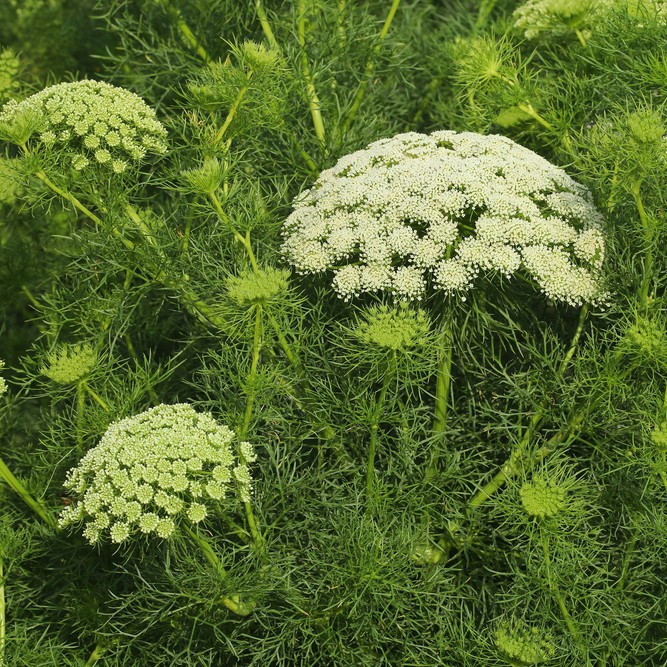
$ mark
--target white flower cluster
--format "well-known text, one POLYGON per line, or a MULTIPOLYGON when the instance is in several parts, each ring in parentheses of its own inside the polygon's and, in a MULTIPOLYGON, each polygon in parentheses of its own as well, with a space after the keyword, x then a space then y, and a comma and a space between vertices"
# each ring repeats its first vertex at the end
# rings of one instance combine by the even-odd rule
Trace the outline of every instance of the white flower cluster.
MULTIPOLYGON (((6 382, 3 377, 2 379, 0 376, 0 396, 7 392, 7 387, 6 382)), ((4 360, 0 360, 0 370, 4 369, 5 364, 4 360)))
POLYGON ((83 170, 91 164, 103 165, 115 173, 121 173, 132 163, 139 163, 148 152, 165 153, 167 149, 165 128, 157 119, 154 111, 137 95, 127 90, 103 82, 84 80, 76 82, 53 85, 20 102, 9 101, 0 112, 0 124, 9 128, 15 123, 20 124, 25 117, 39 118, 39 140, 43 145, 61 150, 66 149, 71 165, 75 170, 83 170))
POLYGON ((449 294, 467 292, 480 272, 498 272, 508 278, 521 269, 531 277, 548 297, 575 305, 604 300, 600 272, 604 256, 602 218, 592 204, 590 193, 564 172, 535 153, 502 136, 440 131, 428 135, 408 133, 375 142, 365 149, 341 158, 333 168, 323 171, 314 186, 295 200, 294 209, 285 222, 282 252, 299 273, 318 273, 333 269, 333 287, 346 301, 360 294, 385 290, 404 300, 421 299, 429 284, 449 294))
POLYGON ((627 12, 630 17, 652 17, 663 23, 667 18, 667 2, 663 0, 529 0, 514 11, 515 27, 524 31, 525 39, 533 39, 544 33, 552 35, 563 35, 577 28, 582 30, 591 26, 593 22, 604 14, 613 10, 627 12))
POLYGON ((243 500, 249 500, 251 479, 247 464, 256 459, 250 443, 241 443, 242 461, 235 459, 231 446, 235 434, 229 428, 216 422, 210 414, 197 412, 187 404, 161 405, 111 424, 97 446, 89 451, 74 469, 69 470, 65 485, 78 500, 62 511, 59 522, 61 527, 84 521, 84 535, 92 545, 107 533, 113 543, 122 543, 136 533, 153 534, 164 539, 170 537, 182 521, 197 523, 205 519, 208 513, 207 503, 222 501, 231 487, 236 486, 243 500))

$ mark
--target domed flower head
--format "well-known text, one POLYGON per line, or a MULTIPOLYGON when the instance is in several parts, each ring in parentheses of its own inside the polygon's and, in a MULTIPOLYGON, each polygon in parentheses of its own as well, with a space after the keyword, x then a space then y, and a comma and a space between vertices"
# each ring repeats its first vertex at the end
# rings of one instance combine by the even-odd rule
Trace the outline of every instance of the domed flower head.
POLYGON ((538 518, 551 517, 555 516, 561 512, 566 506, 567 491, 562 485, 554 484, 547 480, 540 477, 535 477, 532 481, 524 483, 519 492, 522 504, 526 512, 530 515, 538 518))
POLYGON ((48 357, 48 364, 41 368, 41 373, 57 384, 74 384, 89 374, 97 362, 97 355, 92 346, 85 344, 61 345, 52 353, 48 357))
POLYGON ((430 329, 430 322, 427 314, 421 309, 413 310, 402 304, 397 309, 386 305, 374 306, 366 309, 354 332, 357 337, 364 345, 394 351, 407 351, 413 348, 424 344, 428 337, 430 329))
POLYGON ((137 95, 127 90, 99 81, 84 80, 76 82, 53 85, 19 102, 9 101, 0 112, 0 131, 9 140, 21 143, 31 140, 40 145, 58 150, 76 171, 95 165, 113 173, 121 173, 131 165, 138 165, 148 153, 164 154, 167 149, 165 128, 157 119, 154 111, 137 95), (39 135, 33 134, 38 129, 39 135))
POLYGON ((480 274, 500 274, 508 279, 518 271, 533 281, 549 298, 575 305, 604 300, 600 274, 604 253, 602 218, 592 204, 590 193, 561 170, 533 152, 502 136, 441 131, 428 135, 408 133, 375 142, 367 148, 341 158, 334 167, 323 172, 312 188, 298 197, 284 227, 283 254, 301 274, 333 271, 333 287, 346 301, 360 294, 385 291, 402 300, 420 300, 430 287, 464 298, 480 274))
POLYGON ((555 648, 550 636, 545 634, 535 627, 528 627, 525 623, 515 620, 510 623, 504 623, 499 626, 494 633, 495 644, 502 655, 512 665, 535 665, 549 661, 554 656, 555 648))
POLYGON ((255 271, 247 271, 237 276, 230 276, 226 282, 228 295, 239 307, 251 307, 255 305, 266 305, 285 292, 288 287, 289 271, 269 267, 255 271))
POLYGON ((229 428, 216 422, 210 414, 197 412, 187 404, 161 405, 111 424, 97 446, 89 451, 74 469, 69 470, 65 486, 77 500, 61 512, 60 523, 62 527, 83 521, 85 536, 92 545, 107 535, 113 543, 121 543, 138 534, 156 535, 161 538, 169 538, 183 522, 195 524, 205 519, 212 504, 218 503, 235 489, 244 501, 250 498, 250 475, 247 464, 255 459, 250 443, 240 443, 243 460, 236 459, 231 446, 235 435, 229 428))

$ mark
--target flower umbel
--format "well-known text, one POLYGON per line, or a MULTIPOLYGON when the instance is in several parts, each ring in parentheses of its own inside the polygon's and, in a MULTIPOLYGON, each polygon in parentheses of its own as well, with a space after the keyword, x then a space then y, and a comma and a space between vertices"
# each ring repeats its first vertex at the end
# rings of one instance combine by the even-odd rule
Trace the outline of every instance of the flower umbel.
POLYGON ((332 269, 334 290, 346 300, 364 293, 386 291, 403 300, 421 299, 430 284, 446 293, 464 296, 480 273, 499 273, 507 279, 521 270, 550 298, 574 305, 604 301, 600 272, 604 256, 602 217, 593 206, 590 193, 559 168, 506 137, 439 131, 429 135, 407 133, 373 143, 365 149, 341 158, 333 168, 323 171, 314 186, 299 197, 284 225, 283 254, 300 273, 320 273, 332 269))
POLYGON ((41 373, 58 384, 73 384, 90 373, 97 362, 97 354, 89 344, 78 344, 76 345, 61 345, 52 353, 48 357, 48 365, 41 368, 41 373))
POLYGON ((83 520, 85 537, 92 545, 107 533, 112 542, 121 543, 137 533, 154 534, 162 538, 169 538, 183 521, 195 524, 203 520, 210 511, 210 502, 223 500, 235 479, 241 497, 250 498, 250 473, 245 462, 237 461, 231 448, 234 432, 215 421, 210 414, 197 412, 187 404, 161 405, 111 424, 97 446, 89 451, 74 469, 69 470, 65 486, 78 500, 62 511, 59 523, 63 527, 83 520))
POLYGON ((494 637, 497 648, 512 665, 534 665, 548 661, 554 654, 554 645, 550 638, 535 627, 528 627, 523 622, 514 621, 510 623, 502 623, 494 633, 494 637))
POLYGON ((566 500, 566 489, 561 486, 552 483, 540 477, 535 477, 531 482, 527 482, 523 484, 519 492, 522 504, 526 512, 530 515, 539 518, 552 517, 556 515, 565 508, 566 500))
POLYGON ((422 309, 414 310, 410 309, 403 304, 398 308, 390 307, 386 305, 374 306, 367 310, 355 330, 355 334, 364 344, 396 351, 403 351, 423 343, 430 329, 430 322, 427 314, 422 309))
POLYGON ((83 170, 91 164, 102 165, 116 173, 122 172, 131 163, 137 164, 149 153, 166 153, 166 129, 157 119, 154 111, 137 95, 127 90, 99 81, 83 80, 71 83, 63 83, 48 87, 20 102, 9 101, 0 112, 0 126, 9 139, 21 143, 28 140, 34 131, 39 130, 38 143, 45 147, 63 149, 74 169, 83 170), (26 126, 26 119, 32 119, 24 132, 18 132, 14 126, 26 126))

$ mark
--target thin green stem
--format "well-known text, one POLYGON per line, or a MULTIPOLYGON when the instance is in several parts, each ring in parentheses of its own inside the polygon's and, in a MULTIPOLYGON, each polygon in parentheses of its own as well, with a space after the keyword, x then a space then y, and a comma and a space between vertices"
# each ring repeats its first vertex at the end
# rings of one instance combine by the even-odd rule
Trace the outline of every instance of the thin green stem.
POLYGON ((279 46, 272 30, 262 3, 262 0, 255 0, 255 4, 256 12, 265 36, 271 47, 279 51, 279 46))
POLYGON ((370 438, 366 474, 366 491, 367 499, 371 498, 374 480, 375 458, 379 434, 379 426, 383 412, 386 395, 389 385, 395 375, 396 363, 396 352, 394 351, 388 367, 385 372, 381 389, 374 407, 373 418, 370 427, 370 438))
POLYGON ((652 249, 654 233, 654 228, 645 209, 641 193, 641 181, 636 181, 631 188, 632 193, 642 226, 645 244, 646 246, 644 257, 644 261, 642 281, 640 293, 640 306, 647 312, 649 305, 649 293, 652 280, 653 266, 653 249, 652 249))
POLYGON ((306 49, 306 41, 305 37, 306 29, 306 5, 305 0, 299 0, 298 5, 297 36, 301 49, 301 65, 305 82, 309 108, 316 136, 321 145, 324 146, 326 141, 324 124, 321 112, 321 106, 319 98, 317 94, 309 64, 306 49))
POLYGON ((344 23, 346 7, 346 0, 338 0, 337 32, 338 36, 338 44, 339 48, 343 48, 347 41, 347 37, 344 23))
POLYGON ((498 0, 481 0, 480 6, 475 24, 475 29, 478 30, 483 27, 494 8, 498 0))
MULTIPOLYGON (((255 320, 251 364, 246 383, 247 400, 242 423, 237 435, 239 443, 245 440, 250 426, 256 395, 256 384, 262 341, 262 307, 258 303, 255 307, 255 320)), ((250 502, 244 499, 244 506, 249 529, 256 547, 260 553, 264 553, 264 541, 250 502)), ((239 446, 237 454, 242 463, 246 463, 239 446)))
POLYGON ((210 62, 211 58, 206 50, 187 24, 178 8, 172 6, 169 0, 162 0, 162 4, 165 9, 173 18, 180 33, 184 40, 200 57, 205 62, 210 62))
MULTIPOLYGON (((249 90, 249 83, 240 89, 222 125, 217 131, 213 141, 214 145, 219 144, 222 140, 229 127, 233 121, 237 113, 244 98, 249 90)), ((248 82, 251 78, 254 70, 249 70, 247 76, 248 82)))
POLYGON ((572 618, 565 603, 565 599, 553 575, 553 571, 550 554, 549 538, 540 522, 540 541, 542 546, 547 579, 549 587, 556 600, 561 612, 561 614, 572 637, 587 665, 591 665, 585 645, 576 623, 572 618))
POLYGON ((389 31, 394 18, 400 4, 400 0, 393 0, 387 16, 379 35, 377 43, 373 50, 373 52, 366 65, 361 82, 349 111, 342 124, 338 127, 337 135, 342 136, 347 132, 354 120, 360 108, 369 82, 375 69, 376 63, 376 59, 381 49, 383 43, 389 31))
MULTIPOLYGON (((482 505, 512 477, 525 468, 526 464, 526 452, 536 432, 549 410, 550 402, 546 399, 533 416, 527 428, 516 447, 512 451, 508 459, 497 474, 475 494, 469 504, 470 508, 476 508, 482 505)), ((556 373, 556 379, 560 380, 565 373, 575 353, 581 338, 589 309, 588 303, 581 308, 577 326, 569 347, 556 373)), ((567 423, 566 430, 570 428, 570 422, 567 423)))
POLYGON ((574 31, 577 37, 581 44, 584 48, 587 48, 587 42, 582 32, 579 28, 574 28, 574 31))
POLYGON ((296 355, 291 348, 281 328, 274 315, 267 311, 266 315, 269 322, 273 328, 285 355, 292 366, 298 369, 300 368, 300 362, 296 355))
POLYGON ((110 408, 107 402, 95 391, 84 381, 81 381, 81 385, 85 390, 105 412, 109 412, 110 408))
POLYGON ((83 421, 85 406, 85 389, 82 381, 80 381, 77 386, 77 406, 76 410, 77 430, 77 443, 81 452, 83 451, 83 421))
POLYGON ((435 400, 433 433, 434 437, 431 458, 426 475, 426 481, 431 480, 437 472, 442 436, 446 432, 450 394, 453 351, 452 324, 446 320, 442 328, 441 335, 440 358, 437 371, 435 400))
POLYGON ((98 641, 89 658, 84 667, 91 667, 97 663, 103 656, 107 649, 106 643, 101 640, 98 641))
MULTIPOLYGON (((221 580, 225 580, 228 574, 208 540, 197 532, 192 530, 186 523, 183 527, 185 533, 193 540, 198 547, 205 558, 214 569, 219 576, 221 580)), ((255 606, 248 603, 243 603, 238 596, 225 597, 221 598, 222 604, 235 613, 242 616, 247 616, 255 606)))
POLYGON ((56 528, 57 524, 55 520, 40 501, 32 497, 32 496, 23 485, 11 472, 2 459, 0 459, 0 479, 4 480, 24 501, 49 527, 56 528))
POLYGON ((54 192, 73 205, 74 207, 85 215, 94 222, 101 225, 102 220, 87 207, 75 196, 57 186, 41 169, 33 173, 41 181, 54 192))
POLYGON ((23 285, 21 288, 21 290, 33 307, 37 310, 43 310, 43 306, 39 302, 34 296, 27 286, 23 285))

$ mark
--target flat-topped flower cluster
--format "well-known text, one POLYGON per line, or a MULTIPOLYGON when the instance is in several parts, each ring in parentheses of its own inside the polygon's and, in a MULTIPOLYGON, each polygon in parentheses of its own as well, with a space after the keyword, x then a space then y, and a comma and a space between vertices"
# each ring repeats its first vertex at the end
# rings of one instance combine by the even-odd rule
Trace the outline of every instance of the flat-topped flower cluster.
POLYGON ((132 163, 138 163, 150 152, 161 154, 167 151, 166 130, 157 118, 154 111, 137 95, 127 90, 102 82, 90 80, 69 83, 63 83, 48 87, 20 102, 9 101, 0 112, 0 124, 9 128, 28 117, 40 129, 39 140, 44 146, 67 150, 72 167, 76 170, 82 170, 92 164, 103 165, 110 168, 112 172, 121 173, 132 163))
POLYGON ((602 217, 593 205, 590 193, 563 171, 535 153, 502 136, 440 131, 428 135, 408 133, 374 142, 365 149, 341 158, 333 168, 323 171, 313 187, 296 198, 293 211, 285 222, 282 253, 300 274, 333 271, 333 287, 346 300, 365 293, 386 291, 403 300, 421 299, 430 285, 449 294, 466 294, 480 273, 495 272, 509 278, 521 269, 550 298, 574 305, 605 300, 599 274, 604 256, 602 217))
POLYGON ((236 458, 231 446, 235 435, 229 428, 216 422, 210 414, 197 412, 187 404, 160 405, 137 415, 123 419, 110 425, 97 446, 89 451, 68 474, 65 485, 77 499, 60 513, 60 527, 84 521, 84 535, 92 545, 107 533, 113 543, 122 543, 135 534, 153 534, 163 538, 169 538, 183 521, 195 524, 207 518, 211 503, 221 502, 229 492, 238 492, 243 500, 250 500, 250 474, 247 464, 256 458, 251 445, 246 442, 240 443, 241 461, 236 458))

